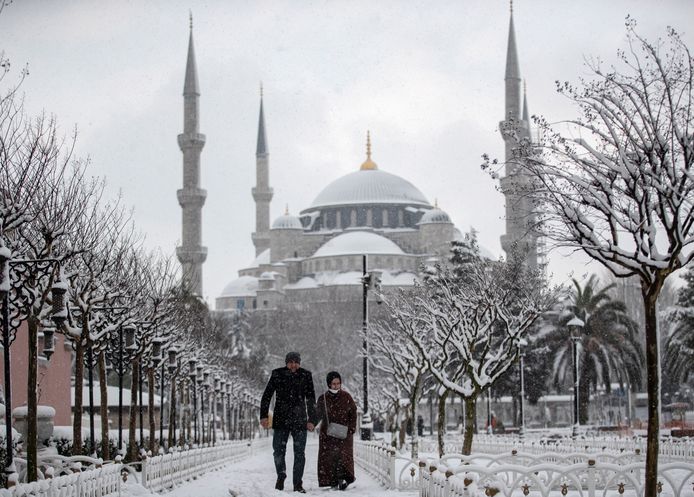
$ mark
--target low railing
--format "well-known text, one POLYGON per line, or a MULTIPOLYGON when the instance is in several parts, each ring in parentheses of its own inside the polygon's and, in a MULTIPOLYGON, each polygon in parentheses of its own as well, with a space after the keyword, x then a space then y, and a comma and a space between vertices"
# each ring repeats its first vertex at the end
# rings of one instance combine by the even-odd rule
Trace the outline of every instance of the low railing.
MULTIPOLYGON (((604 452, 590 454, 583 452, 566 453, 548 452, 538 454, 519 452, 515 450, 500 454, 475 453, 472 457, 449 453, 440 458, 411 459, 397 454, 394 450, 382 442, 363 442, 356 442, 355 461, 384 486, 391 489, 418 489, 421 497, 468 497, 475 494, 472 490, 481 489, 487 496, 502 493, 505 497, 527 495, 529 491, 544 497, 557 490, 563 495, 572 490, 583 496, 594 497, 598 491, 603 495, 608 491, 613 490, 620 494, 627 490, 634 495, 642 495, 644 483, 644 457, 640 451, 628 454, 616 454, 604 452)), ((694 495, 694 463, 679 461, 659 465, 659 486, 666 496, 682 497, 694 495)))
MULTIPOLYGON (((537 439, 528 438, 522 441, 516 436, 505 436, 478 434, 473 438, 473 451, 477 452, 494 453, 509 452, 513 450, 527 453, 542 454, 549 451, 560 453, 575 453, 579 452, 588 453, 638 453, 645 454, 646 448, 646 440, 641 438, 589 437, 574 440, 570 438, 554 439, 537 439)), ((694 461, 694 439, 688 438, 669 438, 659 441, 659 453, 662 461, 694 461)), ((438 446, 436 440, 420 439, 418 443, 420 453, 438 453, 438 446)), ((444 453, 462 453, 462 440, 445 440, 444 447, 444 453)))
POLYGON ((142 461, 123 465, 119 461, 92 465, 88 467, 80 464, 94 462, 78 456, 79 462, 68 457, 52 456, 55 461, 46 460, 44 469, 40 474, 41 480, 29 483, 19 483, 7 489, 0 489, 0 497, 106 497, 120 494, 124 482, 131 479, 153 492, 160 492, 219 468, 226 464, 251 456, 256 449, 269 443, 268 437, 251 441, 222 441, 213 446, 171 452, 167 454, 144 458, 142 461), (68 467, 72 473, 65 474, 68 467))

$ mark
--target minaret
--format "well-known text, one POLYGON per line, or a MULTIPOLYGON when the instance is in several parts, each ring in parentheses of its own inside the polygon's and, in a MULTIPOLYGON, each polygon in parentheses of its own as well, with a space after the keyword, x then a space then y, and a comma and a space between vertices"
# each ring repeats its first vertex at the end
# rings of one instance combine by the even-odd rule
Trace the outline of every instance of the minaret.
POLYGON ((515 139, 505 134, 503 130, 515 128, 520 135, 530 139, 530 132, 527 99, 524 94, 521 107, 521 75, 516 44, 513 14, 513 0, 510 1, 510 16, 507 51, 505 75, 505 114, 500 126, 505 143, 505 177, 501 178, 501 189, 505 196, 506 228, 506 233, 501 236, 501 244, 504 251, 508 254, 516 243, 520 248, 527 251, 526 259, 530 267, 537 267, 538 262, 536 222, 537 218, 531 202, 523 192, 529 183, 529 178, 518 171, 518 159, 513 152, 517 145, 515 139))
POLYGON ((256 154, 256 185, 252 190, 252 195, 256 204, 256 230, 252 234, 252 238, 255 248, 256 256, 270 247, 270 205, 273 195, 273 190, 269 185, 269 155, 265 127, 263 100, 263 90, 261 84, 260 97, 260 106, 258 132, 256 154))
POLYGON ((177 191, 177 197, 182 210, 182 244, 177 249, 177 255, 182 267, 182 276, 185 287, 194 295, 202 296, 202 265, 206 260, 207 248, 202 246, 202 208, 205 202, 207 191, 200 188, 200 155, 206 139, 204 134, 199 133, 199 88, 196 67, 192 32, 193 26, 191 13, 190 20, 190 32, 183 94, 184 106, 184 120, 183 133, 178 135, 178 143, 183 155, 183 188, 177 191))

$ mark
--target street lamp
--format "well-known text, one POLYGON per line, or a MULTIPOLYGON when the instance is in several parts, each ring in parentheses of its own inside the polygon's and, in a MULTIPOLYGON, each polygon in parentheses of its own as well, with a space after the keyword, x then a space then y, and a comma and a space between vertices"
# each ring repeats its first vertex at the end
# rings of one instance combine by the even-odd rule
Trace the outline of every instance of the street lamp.
POLYGON ((522 442, 525 438, 525 428, 524 405, 525 394, 524 381, 524 366, 525 348, 527 345, 527 341, 521 338, 517 343, 519 353, 520 381, 520 420, 519 437, 522 442))
POLYGON ((197 359, 193 358, 188 360, 189 366, 189 374, 193 397, 193 414, 192 412, 194 434, 193 438, 194 444, 198 444, 198 433, 197 414, 196 371, 197 359))
POLYGON ((582 320, 575 316, 567 323, 570 333, 570 337, 572 344, 573 377, 574 389, 572 438, 576 439, 580 425, 579 414, 579 394, 578 353, 578 343, 581 339, 581 335, 585 324, 582 320))
POLYGON ((361 440, 371 440, 372 436, 373 425, 369 411, 368 394, 368 342, 367 338, 368 320, 368 290, 376 291, 380 291, 381 271, 375 271, 367 272, 367 256, 365 253, 362 257, 363 274, 362 272, 362 336, 363 341, 362 346, 363 362, 362 366, 363 370, 363 412, 361 428, 361 440))
POLYGON ((176 379, 175 377, 178 365, 177 364, 177 357, 178 351, 174 346, 168 349, 168 367, 170 378, 171 395, 170 398, 169 435, 168 437, 169 447, 172 447, 176 445, 176 402, 175 396, 176 390, 176 379))

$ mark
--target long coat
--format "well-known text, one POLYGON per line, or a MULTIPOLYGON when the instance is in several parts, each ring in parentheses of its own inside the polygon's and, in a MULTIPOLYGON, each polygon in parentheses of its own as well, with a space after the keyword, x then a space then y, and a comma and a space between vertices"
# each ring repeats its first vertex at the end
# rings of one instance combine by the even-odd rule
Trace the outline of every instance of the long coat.
POLYGON ((293 373, 286 367, 274 369, 261 398, 260 413, 260 419, 267 418, 270 404, 273 394, 276 395, 272 421, 272 429, 306 429, 307 421, 317 425, 317 419, 315 411, 315 392, 311 372, 302 368, 293 373))
POLYGON ((316 406, 316 411, 321 423, 319 434, 318 481, 320 487, 337 485, 342 478, 348 483, 352 483, 355 479, 354 473, 353 436, 356 430, 357 411, 355 403, 350 394, 341 389, 337 394, 327 392, 319 397, 316 406), (343 440, 327 436, 326 404, 328 412, 329 421, 348 426, 348 437, 343 440))

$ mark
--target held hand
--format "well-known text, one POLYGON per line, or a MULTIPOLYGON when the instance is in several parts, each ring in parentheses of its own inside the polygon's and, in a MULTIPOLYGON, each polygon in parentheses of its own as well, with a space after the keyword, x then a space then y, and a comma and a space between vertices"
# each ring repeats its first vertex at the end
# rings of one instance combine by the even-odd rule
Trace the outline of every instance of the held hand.
POLYGON ((307 422, 307 427, 308 431, 313 432, 315 428, 315 426, 314 424, 309 422, 308 424, 307 422))
POLYGON ((269 425, 269 423, 268 418, 262 418, 260 421, 261 426, 265 429, 268 429, 269 425))

